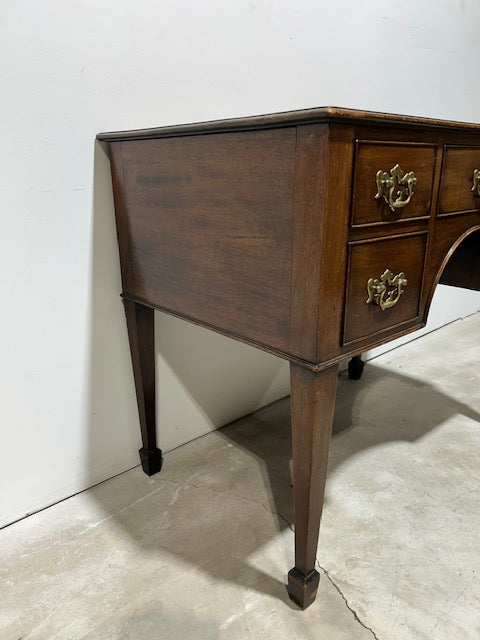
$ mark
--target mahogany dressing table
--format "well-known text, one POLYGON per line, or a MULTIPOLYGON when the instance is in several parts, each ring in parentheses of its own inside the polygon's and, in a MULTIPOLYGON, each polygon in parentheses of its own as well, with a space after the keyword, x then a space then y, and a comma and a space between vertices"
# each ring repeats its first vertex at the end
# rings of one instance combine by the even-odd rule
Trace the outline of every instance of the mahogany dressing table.
POLYGON ((314 601, 319 579, 315 564, 339 362, 350 357, 350 377, 359 377, 362 366, 359 353, 424 326, 437 282, 480 290, 480 125, 350 110, 328 107, 264 116, 123 132, 99 134, 98 139, 109 144, 124 299, 143 443, 140 455, 144 471, 151 476, 161 469, 162 455, 156 441, 154 338, 154 309, 162 310, 274 354, 290 361, 295 525, 295 565, 288 575, 288 595, 303 609, 314 601))

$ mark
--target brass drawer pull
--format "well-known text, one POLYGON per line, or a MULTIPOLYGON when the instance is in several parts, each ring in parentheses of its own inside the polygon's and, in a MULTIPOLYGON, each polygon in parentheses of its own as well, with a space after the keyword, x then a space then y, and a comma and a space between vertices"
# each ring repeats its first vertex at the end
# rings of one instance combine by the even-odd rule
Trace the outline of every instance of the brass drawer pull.
POLYGON ((373 303, 379 305, 382 311, 392 307, 397 303, 404 291, 404 287, 408 284, 403 271, 394 276, 390 269, 386 269, 380 279, 370 278, 367 283, 368 298, 366 304, 373 303))
POLYGON ((379 170, 376 175, 377 192, 375 196, 376 199, 383 197, 385 201, 392 211, 406 206, 410 201, 413 195, 413 189, 417 180, 413 171, 404 173, 397 163, 390 171, 390 175, 385 171, 379 170))
POLYGON ((473 176, 473 185, 471 190, 474 194, 476 197, 480 197, 480 169, 474 169, 473 176))

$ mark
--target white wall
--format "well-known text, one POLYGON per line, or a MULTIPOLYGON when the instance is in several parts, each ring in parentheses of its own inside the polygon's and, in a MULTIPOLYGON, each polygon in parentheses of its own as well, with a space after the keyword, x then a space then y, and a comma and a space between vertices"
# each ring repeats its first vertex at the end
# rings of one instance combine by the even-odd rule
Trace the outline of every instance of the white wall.
MULTIPOLYGON (((480 51, 480 4, 475 0, 378 0, 345 2, 233 0, 94 1, 52 0, 3 0, 0 23, 2 155, 0 189, 2 223, 0 336, 1 340, 0 523, 5 523, 136 464, 139 436, 123 311, 119 298, 120 284, 107 158, 94 139, 96 132, 265 113, 327 104, 473 121, 480 121, 480 84, 475 80, 480 51)), ((287 370, 280 361, 197 328, 158 314, 161 445, 166 449, 288 392, 287 370)), ((463 306, 478 308, 478 299, 463 293, 463 306)))

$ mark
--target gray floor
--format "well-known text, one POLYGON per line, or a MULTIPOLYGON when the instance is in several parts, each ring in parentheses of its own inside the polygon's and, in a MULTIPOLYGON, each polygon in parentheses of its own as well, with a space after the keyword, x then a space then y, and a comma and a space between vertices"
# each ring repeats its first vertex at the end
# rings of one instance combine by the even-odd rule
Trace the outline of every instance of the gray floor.
POLYGON ((480 314, 458 322, 381 357, 369 364, 360 383, 341 376, 318 556, 321 579, 316 604, 301 613, 288 600, 284 584, 292 559, 289 400, 282 401, 166 455, 163 473, 149 480, 138 468, 0 531, 0 639, 5 640, 118 640, 250 638, 353 640, 463 640, 480 638, 480 559, 478 494, 480 486, 480 371, 480 314))

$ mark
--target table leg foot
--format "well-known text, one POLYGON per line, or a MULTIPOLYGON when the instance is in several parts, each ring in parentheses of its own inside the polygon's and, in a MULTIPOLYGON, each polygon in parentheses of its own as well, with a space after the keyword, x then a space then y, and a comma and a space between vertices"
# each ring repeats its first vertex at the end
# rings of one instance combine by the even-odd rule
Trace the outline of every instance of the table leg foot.
POLYGON ((140 459, 143 471, 149 476, 151 476, 157 473, 161 470, 163 461, 162 452, 159 448, 150 449, 142 448, 139 451, 140 459))
POLYGON ((306 577, 300 571, 294 568, 288 573, 288 593, 291 600, 303 610, 310 606, 315 600, 318 588, 320 576, 316 570, 312 570, 306 577))

